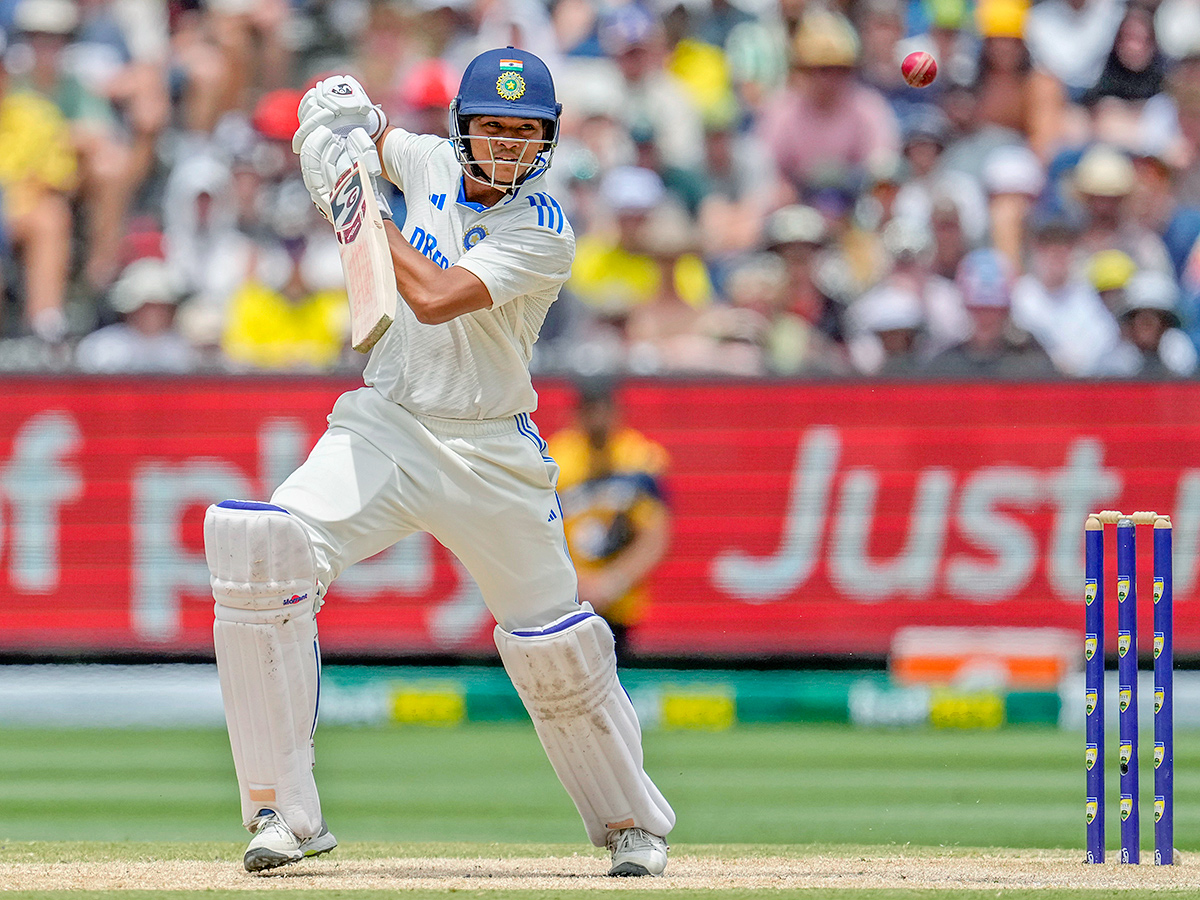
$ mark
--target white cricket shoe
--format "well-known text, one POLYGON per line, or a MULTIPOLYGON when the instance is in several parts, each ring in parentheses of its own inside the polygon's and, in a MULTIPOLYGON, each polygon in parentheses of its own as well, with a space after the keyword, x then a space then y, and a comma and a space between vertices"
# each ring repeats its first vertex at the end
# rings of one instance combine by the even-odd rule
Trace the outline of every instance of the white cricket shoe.
POLYGON ((296 862, 304 858, 315 856, 328 852, 337 846, 337 841, 322 821, 322 832, 310 838, 300 839, 292 831, 273 811, 260 819, 252 839, 245 852, 243 861, 246 871, 255 872, 273 868, 296 862))
POLYGON ((606 843, 612 855, 612 866, 608 872, 608 876, 659 876, 664 872, 667 862, 668 845, 664 838, 650 833, 640 828, 633 827, 608 832, 606 843))

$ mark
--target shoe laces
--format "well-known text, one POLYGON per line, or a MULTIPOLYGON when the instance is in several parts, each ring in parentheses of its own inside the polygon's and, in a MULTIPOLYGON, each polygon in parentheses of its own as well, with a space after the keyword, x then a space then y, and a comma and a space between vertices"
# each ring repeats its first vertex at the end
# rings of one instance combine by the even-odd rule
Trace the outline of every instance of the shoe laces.
POLYGON ((273 814, 264 818, 255 832, 256 835, 262 835, 272 830, 279 833, 288 838, 294 838, 294 835, 286 824, 276 815, 273 814))
POLYGON ((613 853, 626 852, 637 849, 655 846, 650 835, 642 828, 632 827, 609 832, 606 842, 609 848, 613 853))

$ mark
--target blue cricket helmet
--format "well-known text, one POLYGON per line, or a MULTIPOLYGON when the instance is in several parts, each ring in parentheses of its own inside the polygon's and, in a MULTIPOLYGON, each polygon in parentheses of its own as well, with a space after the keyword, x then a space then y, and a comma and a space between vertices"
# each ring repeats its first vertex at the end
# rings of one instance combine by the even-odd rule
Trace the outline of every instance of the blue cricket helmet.
POLYGON ((549 123, 546 136, 546 149, 541 152, 536 168, 527 175, 527 179, 547 169, 558 138, 561 103, 557 102, 553 80, 549 69, 541 59, 530 51, 509 47, 482 52, 469 63, 463 75, 457 96, 450 102, 449 117, 450 135, 461 161, 467 164, 471 162, 465 139, 467 118, 482 115, 506 116, 544 120, 549 123))

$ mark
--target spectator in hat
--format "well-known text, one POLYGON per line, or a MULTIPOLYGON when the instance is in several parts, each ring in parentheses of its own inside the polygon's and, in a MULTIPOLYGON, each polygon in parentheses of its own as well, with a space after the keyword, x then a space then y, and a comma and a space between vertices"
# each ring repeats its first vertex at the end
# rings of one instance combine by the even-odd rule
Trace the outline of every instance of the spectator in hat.
POLYGON ((78 8, 72 0, 21 0, 15 11, 14 23, 22 43, 29 49, 29 71, 14 79, 14 87, 35 92, 56 104, 68 121, 73 148, 79 160, 79 185, 77 199, 85 219, 84 277, 94 289, 106 287, 116 275, 123 218, 143 168, 138 164, 149 158, 154 138, 164 122, 147 118, 133 134, 133 143, 122 138, 111 102, 87 88, 68 66, 68 52, 80 21, 78 8))
POLYGON ((1133 275, 1124 289, 1124 303, 1121 312, 1121 340, 1118 346, 1105 357, 1102 374, 1123 377, 1156 378, 1189 377, 1195 373, 1197 366, 1196 346, 1180 331, 1180 319, 1176 310, 1180 290, 1171 277, 1161 272, 1142 270, 1133 275))
POLYGON ((606 57, 621 75, 622 93, 619 110, 620 119, 632 134, 644 133, 653 144, 658 157, 664 164, 684 170, 698 171, 702 168, 703 138, 702 121, 698 111, 680 82, 666 67, 666 49, 663 30, 657 19, 637 3, 616 7, 602 16, 598 28, 599 45, 606 57))
POLYGON ((884 284, 866 294, 851 307, 849 315, 857 332, 870 337, 878 349, 877 360, 865 374, 881 377, 910 377, 919 373, 926 361, 919 355, 918 348, 924 322, 920 298, 907 287, 884 284))
POLYGON ((332 230, 316 210, 305 186, 297 179, 288 179, 263 196, 267 205, 248 272, 231 296, 220 341, 225 358, 236 369, 286 371, 323 371, 339 365, 349 337, 349 314, 337 245, 332 230))
POLYGON ((1033 63, 1023 35, 1029 0, 980 0, 975 12, 981 41, 980 56, 977 77, 978 115, 981 121, 1012 132, 1025 142, 1043 159, 1049 159, 1059 147, 1064 135, 1066 96, 1059 79, 1033 63))
POLYGON ((848 275, 839 279, 836 273, 849 271, 838 247, 829 247, 829 233, 825 218, 813 206, 791 205, 775 211, 765 220, 763 249, 782 260, 785 276, 778 305, 782 312, 795 317, 831 341, 838 343, 844 340, 842 317, 848 275))
POLYGON ((788 309, 787 297, 789 282, 787 265, 778 253, 760 252, 745 257, 736 265, 727 278, 725 292, 734 311, 744 314, 741 319, 748 333, 742 338, 757 351, 758 374, 789 376, 801 374, 831 374, 845 372, 844 361, 838 347, 806 318, 788 309))
POLYGON ((1053 364, 1043 348, 1029 335, 1013 326, 1010 314, 1012 276, 1008 261, 1002 254, 990 247, 969 252, 960 265, 957 279, 971 322, 971 335, 965 341, 933 358, 924 371, 933 376, 952 378, 1027 379, 1051 378, 1056 374, 1053 364))
POLYGON ((921 325, 919 338, 911 348, 924 362, 966 339, 971 331, 971 323, 963 304, 962 294, 955 283, 932 272, 933 236, 926 226, 918 222, 897 218, 887 225, 882 235, 883 245, 891 260, 891 268, 883 280, 851 305, 847 317, 852 330, 849 346, 850 357, 856 369, 866 374, 878 374, 887 357, 877 330, 863 327, 861 321, 879 314, 879 309, 894 306, 900 297, 916 299, 921 325))
POLYGON ((934 238, 934 247, 930 270, 941 277, 953 281, 959 265, 974 243, 963 228, 958 196, 950 194, 940 194, 934 198, 930 215, 931 219, 930 227, 934 238))
POLYGON ((1135 153, 1132 159, 1135 177, 1130 199, 1131 214, 1135 221, 1154 233, 1162 240, 1170 259, 1175 277, 1182 280, 1189 255, 1200 237, 1200 202, 1181 201, 1177 187, 1176 170, 1165 150, 1146 149, 1135 153))
POLYGON ((1085 259, 1084 267, 1086 279, 1097 292, 1103 304, 1115 320, 1119 319, 1124 306, 1124 290, 1130 279, 1137 271, 1137 265, 1128 255, 1118 250, 1103 250, 1085 259))
POLYGON ((1120 0, 1042 0, 1029 11, 1024 34, 1033 62, 1054 75, 1066 88, 1071 99, 1076 102, 1099 80, 1122 19, 1125 4, 1120 0))
POLYGON ((164 187, 163 216, 165 257, 180 280, 184 292, 199 302, 213 305, 223 313, 230 295, 247 267, 251 250, 249 237, 238 229, 232 175, 229 165, 217 154, 199 153, 181 160, 174 166, 164 187))
POLYGON ((341 365, 349 330, 349 315, 337 243, 331 228, 318 212, 295 168, 290 145, 301 97, 299 90, 281 89, 266 93, 256 105, 251 120, 253 132, 242 136, 246 144, 232 168, 237 227, 250 242, 249 252, 231 258, 230 266, 241 264, 236 287, 229 298, 219 338, 226 363, 236 368, 282 371, 324 371, 341 365))
POLYGON ((656 217, 677 218, 679 210, 671 205, 660 175, 648 169, 624 166, 611 170, 601 181, 598 200, 611 222, 609 227, 599 226, 579 238, 571 277, 567 284, 570 293, 595 315, 623 323, 634 308, 652 302, 663 289, 663 278, 670 278, 672 291, 686 304, 697 309, 707 306, 713 300, 713 289, 703 262, 696 253, 682 252, 664 272, 663 260, 655 256, 650 245, 656 217))
POLYGON ((950 121, 937 106, 926 104, 911 110, 904 122, 904 137, 903 154, 908 169, 895 200, 895 216, 931 226, 933 206, 937 197, 954 197, 961 225, 971 244, 982 242, 988 231, 987 202, 978 180, 966 172, 943 165, 944 152, 951 137, 950 121))
POLYGON ((1174 168, 1174 191, 1180 203, 1200 206, 1200 38, 1196 45, 1169 66, 1164 92, 1147 101, 1139 124, 1143 129, 1143 139, 1156 150, 1158 155, 1174 168))
POLYGON ((766 103, 759 122, 760 131, 775 160, 782 182, 780 196, 805 199, 806 189, 824 173, 833 170, 844 172, 852 179, 861 180, 874 163, 899 156, 900 136, 896 115, 878 91, 855 80, 859 56, 859 39, 850 22, 839 14, 815 9, 806 14, 792 44, 792 67, 786 87, 766 103))
MULTIPOLYGON (((30 331, 41 340, 51 343, 59 342, 66 333, 65 299, 69 272, 73 215, 71 197, 78 181, 77 160, 65 117, 53 102, 30 90, 13 90, 6 71, 0 64, 0 253, 0 264, 11 251, 20 262, 24 281, 19 321, 5 324, 10 332, 30 331)), ((5 267, 0 266, 0 283, 5 267)))
POLYGON ((736 120, 736 109, 731 106, 723 117, 710 119, 705 126, 705 193, 696 213, 705 257, 716 270, 723 271, 742 254, 753 249, 759 241, 767 212, 775 203, 773 192, 776 183, 773 160, 757 134, 752 131, 739 131, 736 120))
POLYGON ((1071 182, 1080 200, 1085 225, 1079 243, 1083 253, 1089 255, 1108 249, 1120 250, 1130 256, 1140 269, 1153 269, 1167 274, 1175 271, 1161 238, 1134 218, 1130 200, 1134 185, 1135 174, 1133 164, 1127 154, 1111 146, 1097 144, 1089 149, 1078 162, 1071 182))
POLYGON ((856 22, 862 45, 860 73, 861 81, 875 88, 887 100, 898 120, 904 121, 914 107, 923 105, 933 98, 925 96, 924 90, 909 86, 903 77, 898 62, 904 55, 900 50, 900 43, 906 32, 906 9, 902 0, 869 0, 858 4, 856 22))
POLYGON ((193 369, 197 359, 194 349, 174 327, 175 309, 182 296, 177 281, 165 262, 159 258, 148 257, 133 261, 123 271, 110 292, 110 304, 121 320, 85 336, 78 344, 75 357, 76 365, 83 371, 97 373, 182 373, 193 369))
POLYGON ((997 148, 990 153, 984 165, 984 185, 987 195, 991 245, 1005 255, 1014 271, 1021 270, 1024 247, 1027 243, 1025 231, 1027 222, 1046 183, 1045 171, 1036 154, 1026 146, 1011 145, 997 148))
POLYGON ((914 51, 929 51, 938 62, 940 77, 931 85, 921 90, 921 102, 940 102, 949 84, 969 83, 975 79, 978 57, 978 38, 971 26, 971 6, 964 0, 922 0, 922 2, 907 4, 907 37, 898 44, 896 59, 900 59, 914 51))
POLYGON ((1098 374, 1106 356, 1118 342, 1119 332, 1115 317, 1105 305, 1095 287, 1086 278, 1075 263, 1075 244, 1080 230, 1075 222, 1063 217, 1045 217, 1037 222, 1032 231, 1029 249, 1028 272, 1017 280, 1012 295, 1012 319, 1016 326, 1030 333, 1047 352, 1060 372, 1070 377, 1086 377, 1098 374))

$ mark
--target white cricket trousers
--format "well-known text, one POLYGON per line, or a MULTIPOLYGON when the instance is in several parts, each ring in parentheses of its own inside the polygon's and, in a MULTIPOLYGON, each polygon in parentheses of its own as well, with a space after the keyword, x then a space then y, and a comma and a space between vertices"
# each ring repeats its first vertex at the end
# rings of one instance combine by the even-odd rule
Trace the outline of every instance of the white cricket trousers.
POLYGON ((499 625, 506 631, 539 627, 577 610, 575 572, 567 551, 556 487, 558 469, 528 416, 475 421, 418 417, 369 386, 341 395, 328 419, 328 428, 305 461, 273 494, 271 501, 303 521, 313 545, 322 596, 339 573, 417 531, 428 532, 459 558, 478 584, 484 600, 499 625))

